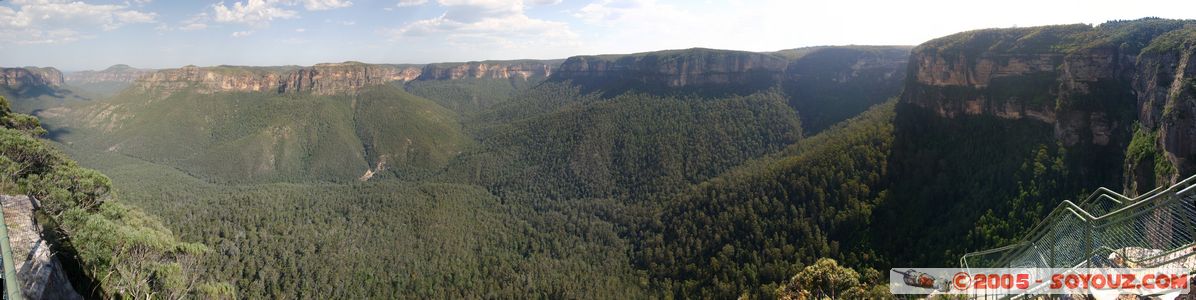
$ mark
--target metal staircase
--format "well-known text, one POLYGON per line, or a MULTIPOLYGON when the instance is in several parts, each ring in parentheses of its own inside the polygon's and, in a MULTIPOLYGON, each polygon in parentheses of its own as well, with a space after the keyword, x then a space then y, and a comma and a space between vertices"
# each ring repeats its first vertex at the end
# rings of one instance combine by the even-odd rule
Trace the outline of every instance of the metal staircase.
POLYGON ((1019 242, 1003 247, 965 254, 960 260, 962 268, 1041 268, 1164 267, 1196 268, 1196 239, 1196 175, 1172 185, 1158 188, 1136 197, 1130 198, 1102 187, 1079 203, 1065 200, 1040 222, 1019 242))

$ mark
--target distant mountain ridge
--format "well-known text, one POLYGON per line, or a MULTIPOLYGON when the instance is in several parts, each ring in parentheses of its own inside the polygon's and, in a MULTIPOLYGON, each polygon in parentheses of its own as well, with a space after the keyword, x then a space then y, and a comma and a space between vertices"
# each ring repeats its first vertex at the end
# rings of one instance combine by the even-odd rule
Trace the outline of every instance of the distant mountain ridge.
POLYGON ((571 81, 587 89, 612 91, 616 94, 627 89, 670 89, 705 86, 721 86, 728 89, 741 90, 754 90, 765 88, 780 79, 788 62, 783 58, 763 53, 742 51, 693 48, 692 49, 659 51, 621 55, 608 55, 574 56, 565 61, 551 79, 555 81, 571 81))
POLYGON ((136 68, 123 64, 118 64, 109 67, 103 70, 96 71, 90 70, 64 73, 65 83, 74 85, 81 84, 91 84, 109 82, 113 82, 130 83, 146 75, 158 71, 154 69, 144 69, 136 68))
POLYGON ((901 76, 909 46, 831 46, 801 48, 770 52, 756 52, 697 48, 614 55, 581 55, 562 60, 520 60, 417 64, 370 64, 357 62, 323 63, 308 67, 294 66, 226 66, 200 67, 191 65, 172 69, 139 69, 124 65, 115 65, 100 71, 83 71, 66 73, 65 80, 49 81, 83 86, 102 83, 117 84, 121 88, 131 85, 140 89, 157 91, 165 95, 189 87, 196 87, 197 93, 238 92, 310 93, 318 95, 355 94, 363 87, 399 82, 477 79, 503 79, 536 82, 546 79, 557 81, 571 81, 587 90, 600 90, 611 96, 629 90, 695 89, 724 91, 729 90, 744 94, 776 86, 779 82, 809 78, 803 71, 802 57, 817 53, 850 51, 854 53, 870 52, 872 56, 848 57, 849 65, 836 67, 848 72, 837 75, 840 83, 871 70, 881 72, 885 78, 901 76))
POLYGON ((559 69, 549 77, 548 81, 569 82, 580 87, 586 92, 599 92, 609 97, 631 91, 665 95, 679 95, 694 94, 706 97, 720 97, 730 95, 746 95, 775 88, 781 88, 787 96, 788 102, 801 115, 804 131, 813 134, 898 94, 901 89, 911 46, 819 46, 783 50, 774 52, 757 52, 700 48, 681 49, 627 54, 574 56, 564 61, 559 69))
POLYGON ((423 67, 417 80, 452 80, 472 78, 477 79, 517 79, 528 80, 549 77, 563 60, 516 60, 514 61, 489 61, 454 63, 436 63, 428 64, 423 67))
POLYGON ((204 67, 188 66, 182 68, 161 70, 150 74, 136 81, 133 86, 145 90, 157 91, 167 94, 192 86, 197 87, 196 92, 207 94, 222 92, 246 92, 311 93, 317 95, 357 94, 362 88, 396 82, 407 82, 419 80, 502 79, 530 81, 542 79, 551 74, 558 61, 521 60, 517 61, 492 61, 457 63, 442 63, 423 65, 397 64, 370 64, 355 62, 317 64, 310 67, 287 66, 279 67, 253 67, 231 66, 204 67))

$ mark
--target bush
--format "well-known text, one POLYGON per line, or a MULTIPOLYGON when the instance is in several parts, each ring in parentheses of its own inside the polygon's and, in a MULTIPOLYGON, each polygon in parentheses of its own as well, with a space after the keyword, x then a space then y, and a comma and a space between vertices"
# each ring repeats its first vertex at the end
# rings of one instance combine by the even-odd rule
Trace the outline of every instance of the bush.
MULTIPOLYGON (((5 98, 0 97, 0 175, 0 192, 9 192, 19 189, 38 200, 40 213, 48 218, 43 227, 50 243, 68 263, 67 270, 82 270, 82 274, 67 274, 74 277, 83 276, 95 287, 91 289, 95 293, 83 296, 110 298, 180 298, 199 293, 220 292, 212 295, 232 295, 231 291, 209 288, 201 292, 197 262, 210 250, 204 245, 181 242, 156 219, 134 208, 110 201, 114 197, 110 194, 112 183, 108 177, 94 170, 83 168, 36 137, 45 132, 35 117, 12 113, 5 98)), ((219 282, 206 285, 220 287, 219 282)))

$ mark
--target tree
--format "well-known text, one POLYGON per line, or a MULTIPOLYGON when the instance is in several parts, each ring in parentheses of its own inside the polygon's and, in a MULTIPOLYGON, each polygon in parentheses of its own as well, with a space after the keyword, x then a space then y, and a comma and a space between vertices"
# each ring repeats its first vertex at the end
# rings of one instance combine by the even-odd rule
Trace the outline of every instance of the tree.
POLYGON ((804 268, 777 289, 777 299, 784 299, 890 299, 894 298, 887 286, 880 284, 880 273, 873 269, 869 268, 864 269, 864 275, 850 268, 839 266, 835 260, 828 258, 821 258, 815 263, 804 268))

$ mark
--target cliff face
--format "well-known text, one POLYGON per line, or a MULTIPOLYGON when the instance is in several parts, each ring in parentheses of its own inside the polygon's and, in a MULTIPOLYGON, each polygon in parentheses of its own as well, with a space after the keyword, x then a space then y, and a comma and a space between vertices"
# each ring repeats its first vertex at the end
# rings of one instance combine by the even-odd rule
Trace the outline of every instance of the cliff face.
POLYGON ((0 88, 19 93, 35 89, 50 88, 61 86, 64 82, 62 73, 57 69, 49 67, 44 68, 30 67, 22 68, 0 68, 0 88))
POLYGON ((513 61, 509 62, 475 62, 454 64, 406 65, 371 64, 354 62, 319 64, 309 67, 235 67, 231 66, 205 67, 189 66, 177 69, 162 70, 144 76, 133 85, 143 90, 168 94, 187 88, 194 88, 195 92, 203 94, 222 92, 253 92, 308 93, 319 95, 356 94, 362 87, 417 80, 454 80, 470 78, 511 79, 528 80, 545 77, 550 74, 555 63, 550 61, 513 61))
POLYGON ((1039 28, 992 30, 965 33, 929 42, 913 49, 906 90, 901 101, 930 110, 943 117, 954 117, 962 115, 990 115, 1008 119, 1031 119, 1055 125, 1055 137, 1068 145, 1084 142, 1100 145, 1109 145, 1116 129, 1123 129, 1132 124, 1133 92, 1130 87, 1137 50, 1123 47, 1118 43, 1100 43, 1071 46, 1073 36, 1100 30, 1084 26, 1052 26, 1039 28), (1059 47, 1045 46, 1038 43, 1050 43, 1059 47))
POLYGON ((833 82, 843 83, 855 80, 884 81, 896 78, 896 82, 903 82, 911 48, 907 46, 844 46, 842 47, 820 47, 802 48, 780 51, 775 54, 791 59, 785 70, 785 80, 790 81, 816 79, 833 82))
POLYGON ((866 110, 869 107, 897 95, 901 90, 910 49, 906 46, 833 46, 799 48, 767 53, 696 48, 618 55, 578 56, 569 58, 550 76, 550 81, 569 82, 580 87, 585 92, 599 92, 609 97, 631 91, 666 95, 691 94, 707 97, 719 97, 729 95, 745 95, 780 88, 789 105, 798 111, 804 131, 812 134, 866 110))
POLYGON ((838 47, 818 47, 802 48, 780 51, 773 54, 789 59, 781 86, 789 99, 789 104, 798 111, 805 133, 812 134, 856 115, 899 94, 903 83, 911 46, 842 46, 838 47))
POLYGON ((154 91, 168 94, 188 88, 194 88, 195 93, 208 94, 219 92, 256 92, 277 91, 283 78, 282 71, 270 68, 248 67, 205 67, 187 66, 179 69, 171 69, 158 71, 143 77, 135 82, 134 86, 147 91, 154 91))
POLYGON ((473 78, 478 79, 486 78, 491 79, 515 79, 526 80, 546 78, 552 74, 555 67, 561 63, 557 61, 520 61, 496 62, 484 61, 485 62, 449 63, 429 64, 423 67, 418 80, 452 80, 473 78))
POLYGON ((379 85, 395 81, 400 81, 404 82, 413 80, 421 74, 420 70, 417 66, 394 65, 373 65, 360 63, 348 62, 349 63, 319 64, 308 68, 304 68, 288 73, 279 85, 277 91, 285 93, 310 92, 319 95, 329 95, 345 93, 354 93, 359 89, 366 86, 379 85))
POLYGON ((784 58, 769 54, 738 51, 694 48, 694 49, 661 51, 626 55, 577 56, 568 58, 552 76, 550 80, 563 81, 570 81, 585 88, 616 93, 633 88, 640 90, 717 87, 727 89, 753 89, 760 85, 768 86, 780 81, 788 63, 784 58))
POLYGON ((66 83, 75 84, 88 84, 110 82, 127 83, 131 83, 142 77, 156 71, 151 69, 140 69, 131 67, 127 65, 118 64, 103 70, 97 71, 86 71, 72 72, 65 74, 64 78, 66 83))
MULTIPOLYGON (((1142 124, 1142 129, 1158 133, 1158 142, 1169 162, 1177 167, 1179 175, 1187 176, 1196 171, 1192 158, 1196 153, 1196 122, 1185 116, 1196 113, 1193 97, 1196 86, 1191 74, 1196 71, 1196 64, 1189 62, 1196 36, 1192 21, 1144 19, 1143 20, 1110 22, 1098 26, 1072 25, 972 31, 936 39, 919 46, 912 50, 905 89, 900 102, 930 111, 942 118, 957 118, 963 116, 991 116, 1011 120, 1031 120, 1052 125, 1054 138, 1065 146, 1095 149, 1126 149, 1135 123, 1142 124)), ((1174 178, 1174 172, 1166 177, 1174 178)))
POLYGON ((1138 117, 1143 127, 1158 131, 1159 144, 1179 176, 1187 176, 1196 172, 1196 60, 1192 57, 1196 52, 1196 28, 1172 32, 1159 38, 1139 56, 1137 72, 1133 84, 1137 97, 1138 117))

